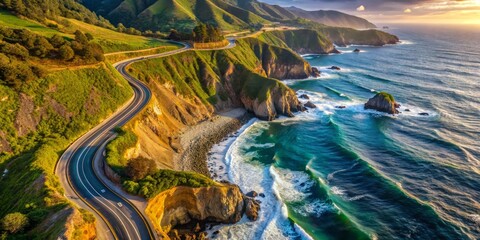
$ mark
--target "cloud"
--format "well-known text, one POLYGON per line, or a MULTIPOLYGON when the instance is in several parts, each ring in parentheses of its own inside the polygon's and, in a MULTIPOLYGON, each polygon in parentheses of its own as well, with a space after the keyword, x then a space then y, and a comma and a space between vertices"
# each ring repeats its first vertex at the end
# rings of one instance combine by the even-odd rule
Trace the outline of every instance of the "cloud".
POLYGON ((408 8, 404 10, 404 13, 410 13, 413 11, 409 8, 408 8))
POLYGON ((367 9, 363 6, 365 5, 361 5, 355 9, 358 11, 364 11, 367 9))

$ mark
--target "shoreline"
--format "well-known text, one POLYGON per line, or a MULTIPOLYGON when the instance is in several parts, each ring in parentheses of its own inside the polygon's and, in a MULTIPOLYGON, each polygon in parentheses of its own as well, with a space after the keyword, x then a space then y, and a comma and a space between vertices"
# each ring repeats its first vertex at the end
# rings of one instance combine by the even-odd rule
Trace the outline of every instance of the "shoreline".
POLYGON ((212 118, 199 123, 193 126, 188 127, 183 133, 179 135, 180 143, 183 150, 174 156, 174 169, 181 171, 191 171, 203 174, 206 176, 211 177, 211 175, 207 165, 207 155, 215 144, 217 144, 246 124, 249 120, 253 118, 253 115, 242 108, 236 108, 216 113, 212 118))

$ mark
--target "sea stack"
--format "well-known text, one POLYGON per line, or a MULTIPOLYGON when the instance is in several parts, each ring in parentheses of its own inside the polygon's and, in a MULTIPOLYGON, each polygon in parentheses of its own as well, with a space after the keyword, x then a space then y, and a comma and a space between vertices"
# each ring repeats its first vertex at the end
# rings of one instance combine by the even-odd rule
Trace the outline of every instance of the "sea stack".
POLYGON ((394 98, 391 94, 384 92, 380 92, 370 99, 368 101, 364 106, 365 109, 373 109, 378 111, 387 113, 392 114, 396 114, 401 113, 396 109, 400 107, 400 104, 396 103, 394 98))
POLYGON ((317 69, 319 68, 313 67, 312 68, 311 76, 317 78, 321 76, 321 72, 317 69))
POLYGON ((328 69, 335 70, 339 70, 337 71, 341 70, 341 68, 337 66, 333 66, 328 69))

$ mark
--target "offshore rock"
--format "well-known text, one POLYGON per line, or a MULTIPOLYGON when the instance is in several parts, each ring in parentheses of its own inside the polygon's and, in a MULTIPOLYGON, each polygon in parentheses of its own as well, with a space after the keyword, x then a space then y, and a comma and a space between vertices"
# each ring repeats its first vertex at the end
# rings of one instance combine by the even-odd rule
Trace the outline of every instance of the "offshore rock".
POLYGON ((400 107, 400 104, 396 103, 394 97, 391 95, 385 92, 380 92, 370 99, 368 101, 364 106, 365 109, 371 109, 391 114, 396 114, 401 113, 396 109, 400 107))
POLYGON ((308 102, 304 104, 305 107, 312 108, 317 108, 317 106, 310 101, 308 101, 308 102))

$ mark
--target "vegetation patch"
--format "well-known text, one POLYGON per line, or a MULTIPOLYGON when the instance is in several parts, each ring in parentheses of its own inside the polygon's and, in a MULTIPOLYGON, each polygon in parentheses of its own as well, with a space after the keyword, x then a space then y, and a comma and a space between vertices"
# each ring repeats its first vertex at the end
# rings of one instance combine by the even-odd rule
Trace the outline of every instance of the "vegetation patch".
POLYGON ((394 97, 390 94, 386 92, 381 92, 376 95, 382 96, 385 99, 391 103, 394 103, 395 101, 394 97))
POLYGON ((106 161, 109 166, 116 172, 123 176, 125 175, 125 168, 129 160, 124 157, 125 153, 129 148, 133 148, 136 144, 138 139, 136 135, 133 132, 119 128, 116 128, 117 137, 109 143, 106 147, 106 161))
POLYGON ((209 178, 201 174, 196 173, 192 172, 187 172, 170 170, 162 169, 151 175, 149 175, 142 179, 137 181, 128 180, 123 182, 123 187, 129 192, 133 194, 142 196, 146 198, 151 198, 166 190, 170 189, 177 186, 184 186, 197 188, 200 187, 214 186, 218 184, 209 178))
POLYGON ((310 51, 310 53, 314 53, 319 52, 327 53, 333 49, 333 45, 331 41, 326 37, 318 32, 314 30, 302 29, 297 30, 279 31, 269 31, 261 34, 257 38, 267 43, 286 48, 290 48, 298 52, 310 51))

